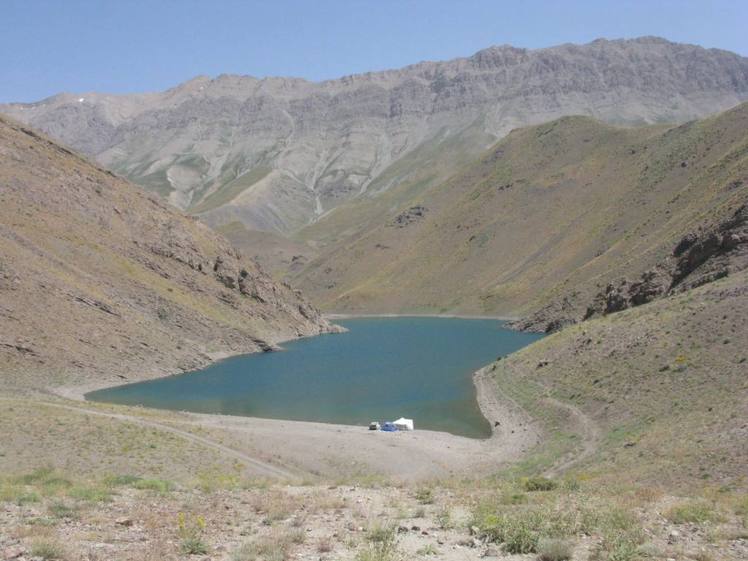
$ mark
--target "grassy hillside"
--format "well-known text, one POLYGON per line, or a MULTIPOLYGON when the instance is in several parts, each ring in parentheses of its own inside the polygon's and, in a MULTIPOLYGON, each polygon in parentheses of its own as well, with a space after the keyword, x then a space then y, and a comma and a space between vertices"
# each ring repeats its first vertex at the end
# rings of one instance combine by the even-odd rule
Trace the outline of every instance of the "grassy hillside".
POLYGON ((746 486, 748 454, 748 270, 663 300, 565 328, 488 367, 500 390, 537 416, 549 439, 527 460, 525 468, 535 472, 547 469, 558 472, 558 456, 569 458, 569 470, 612 483, 626 481, 685 490, 707 485, 734 487, 746 486))
POLYGON ((0 335, 0 360, 3 374, 0 389, 20 391, 47 390, 71 384, 107 385, 195 368, 210 361, 210 354, 263 350, 282 340, 329 330, 329 324, 290 287, 275 283, 251 261, 242 257, 224 238, 155 198, 19 124, 0 118, 0 335))
POLYGON ((324 309, 339 311, 414 312, 459 311, 473 313, 520 315, 566 297, 580 311, 609 281, 625 276, 630 278, 667 259, 678 240, 701 224, 712 224, 729 215, 748 198, 748 103, 715 117, 675 127, 618 128, 583 117, 568 117, 542 125, 514 131, 449 181, 392 194, 387 207, 376 212, 361 204, 340 207, 300 234, 303 238, 328 241, 320 256, 292 278, 324 309))

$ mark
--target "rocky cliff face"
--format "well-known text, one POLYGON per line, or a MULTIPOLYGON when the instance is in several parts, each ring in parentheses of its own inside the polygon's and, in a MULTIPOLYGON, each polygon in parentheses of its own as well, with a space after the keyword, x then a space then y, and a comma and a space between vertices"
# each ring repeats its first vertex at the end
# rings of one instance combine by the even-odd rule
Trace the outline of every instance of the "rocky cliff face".
POLYGON ((197 368, 220 354, 269 350, 283 340, 335 330, 296 290, 273 281, 253 262, 243 257, 224 239, 193 218, 186 217, 163 202, 19 124, 0 118, 0 359, 3 387, 26 390, 73 385, 100 386, 197 368))
POLYGON ((513 128, 543 122, 568 114, 584 114, 614 123, 679 122, 722 110, 748 98, 748 59, 727 52, 671 43, 655 37, 528 50, 505 46, 488 48, 470 57, 443 62, 425 62, 397 70, 356 75, 320 83, 284 78, 257 79, 244 76, 199 77, 166 92, 140 95, 62 94, 37 103, 0 105, 1 111, 44 131, 95 158, 103 165, 159 194, 181 208, 200 215, 213 226, 238 221, 251 228, 291 234, 349 200, 373 198, 412 179, 421 170, 441 167, 442 177, 513 128))
POLYGON ((604 291, 597 295, 594 302, 587 310, 583 319, 615 312, 647 303, 657 298, 685 291, 708 283, 748 268, 748 206, 742 205, 730 218, 714 227, 703 227, 684 236, 675 247, 671 258, 657 267, 643 273, 639 279, 633 282, 623 279, 617 284, 610 283, 604 291))
POLYGON ((636 280, 623 278, 609 284, 597 294, 582 317, 567 298, 560 303, 554 302, 528 317, 513 324, 517 329, 551 332, 573 323, 621 311, 693 289, 727 276, 748 269, 748 205, 743 204, 727 219, 715 225, 703 225, 681 238, 667 259, 653 268, 646 271, 636 280))

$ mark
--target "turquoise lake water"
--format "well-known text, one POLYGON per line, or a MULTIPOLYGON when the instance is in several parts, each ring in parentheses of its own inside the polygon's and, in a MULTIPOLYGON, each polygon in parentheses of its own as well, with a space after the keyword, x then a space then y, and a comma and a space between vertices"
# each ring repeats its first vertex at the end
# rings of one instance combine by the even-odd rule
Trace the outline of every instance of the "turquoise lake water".
POLYGON ((479 411, 471 374, 497 357, 508 354, 538 339, 539 335, 506 330, 500 320, 400 317, 396 318, 361 318, 336 321, 349 332, 291 341, 283 344, 284 351, 237 356, 216 363, 202 370, 165 378, 96 391, 85 396, 90 400, 175 410, 360 425, 376 420, 392 420, 402 416, 415 419, 416 428, 445 431, 469 437, 482 438, 490 436, 491 427, 479 411))

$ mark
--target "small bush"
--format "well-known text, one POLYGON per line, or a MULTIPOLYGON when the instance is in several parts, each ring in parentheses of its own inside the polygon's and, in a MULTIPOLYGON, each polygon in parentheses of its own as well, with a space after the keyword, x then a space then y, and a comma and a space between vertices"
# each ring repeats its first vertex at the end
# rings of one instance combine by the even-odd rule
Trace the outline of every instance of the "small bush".
POLYGON ((58 475, 53 468, 47 467, 42 467, 20 477, 14 478, 13 482, 17 485, 28 486, 32 486, 38 490, 44 495, 53 495, 58 493, 62 490, 70 488, 72 484, 69 480, 58 475))
POLYGON ((506 492, 501 495, 500 501, 502 505, 518 505, 527 503, 527 495, 523 493, 519 492, 506 492))
POLYGON ((454 527, 454 523, 453 523, 450 509, 445 507, 436 514, 436 521, 441 529, 450 529, 454 527))
POLYGON ((594 552, 592 559, 602 561, 634 561, 640 557, 640 546, 643 540, 641 533, 637 531, 630 532, 622 531, 616 531, 604 536, 602 542, 594 552))
POLYGON ((557 483, 550 479, 540 476, 528 478, 522 481, 523 486, 527 492, 542 491, 550 491, 556 489, 557 483))
POLYGON ((537 546, 538 560, 541 561, 565 561, 572 558, 573 548, 569 542, 563 540, 548 538, 541 538, 538 542, 537 546))
POLYGON ((111 500, 111 493, 108 489, 95 487, 76 486, 68 490, 68 495, 72 498, 88 502, 106 502, 111 500))
POLYGON ((133 487, 137 489, 153 491, 161 494, 165 494, 174 490, 174 484, 170 481, 158 479, 140 479, 134 482, 133 487))
POLYGON ((385 525, 371 528, 367 536, 368 543, 363 550, 359 551, 356 557, 356 561, 390 561, 394 559, 397 551, 397 540, 396 527, 385 525))
POLYGON ((713 506, 704 501, 693 501, 673 506, 666 514, 666 518, 676 524, 693 523, 700 524, 717 521, 719 517, 713 506))
POLYGON ((73 507, 69 506, 65 503, 61 501, 56 501, 51 504, 47 507, 49 514, 55 518, 62 519, 74 519, 78 517, 78 511, 73 507))
POLYGON ((275 522, 289 518, 300 506, 297 502, 295 498, 290 496, 286 493, 275 490, 261 493, 254 496, 252 500, 252 508, 256 513, 265 515, 264 522, 269 525, 275 522))
POLYGON ((300 545, 304 543, 306 539, 306 531, 299 529, 295 529, 288 532, 288 539, 291 543, 296 545, 300 545))
POLYGON ((124 474, 126 475, 120 475, 110 476, 104 479, 104 484, 109 487, 128 486, 133 486, 142 479, 137 476, 130 475, 124 474))
POLYGON ((232 490, 240 487, 241 481, 237 474, 228 474, 215 470, 202 471, 198 474, 198 478, 196 486, 203 491, 208 493, 220 490, 232 490))
POLYGON ((735 506, 734 510, 736 515, 743 516, 748 516, 748 495, 744 495, 738 497, 735 501, 735 506))
POLYGON ((254 561, 258 559, 265 561, 287 561, 291 556, 292 543, 298 542, 298 531, 288 533, 278 532, 260 539, 254 542, 245 543, 232 553, 232 561, 254 561))
POLYGON ((318 540, 316 550, 320 553, 328 553, 333 551, 333 545, 331 539, 328 537, 323 537, 318 540))
POLYGON ((205 555, 208 551, 208 547, 203 541, 203 536, 206 525, 205 519, 201 516, 197 516, 190 518, 183 513, 179 513, 178 518, 178 533, 180 540, 180 548, 183 553, 190 554, 205 555))
POLYGON ((36 503, 40 501, 39 495, 35 492, 23 492, 18 495, 14 501, 16 505, 20 506, 31 503, 36 503))
POLYGON ((199 538, 189 538, 183 539, 180 543, 180 548, 183 553, 191 555, 204 555, 208 553, 208 548, 206 544, 199 538))
POLYGON ((384 543, 394 541, 396 536, 396 527, 389 525, 375 525, 368 529, 367 540, 376 543, 384 543))
POLYGON ((434 500, 433 494, 433 490, 429 488, 422 488, 416 491, 415 496, 416 500, 421 504, 433 504, 434 500))
POLYGON ((25 485, 30 485, 42 483, 53 477, 55 471, 50 467, 42 467, 34 470, 17 478, 18 482, 25 485))
POLYGON ((579 491, 581 487, 579 480, 575 478, 568 478, 564 480, 563 487, 566 491, 573 492, 579 491))
POLYGON ((416 554, 420 556, 428 556, 432 555, 435 556, 439 554, 438 550, 436 548, 433 544, 427 544, 426 546, 422 547, 416 551, 416 554))
POLYGON ((521 511, 510 514, 504 513, 487 515, 479 527, 483 535, 497 543, 503 543, 507 553, 531 553, 535 552, 539 539, 542 525, 541 515, 534 511, 521 511))
POLYGON ((32 543, 30 552, 32 557, 40 558, 46 561, 51 560, 61 560, 66 558, 66 550, 58 543, 54 541, 46 539, 38 539, 32 543))

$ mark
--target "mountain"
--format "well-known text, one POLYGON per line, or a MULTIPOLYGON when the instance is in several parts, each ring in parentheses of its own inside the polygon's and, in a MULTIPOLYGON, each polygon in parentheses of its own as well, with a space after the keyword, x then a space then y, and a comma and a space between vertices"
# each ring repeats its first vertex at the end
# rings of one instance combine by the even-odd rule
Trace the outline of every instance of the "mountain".
POLYGON ((310 239, 327 240, 328 248, 293 275, 293 281, 325 309, 352 312, 454 312, 519 316, 541 311, 521 327, 545 330, 589 315, 626 308, 615 300, 644 301, 649 297, 693 287, 748 266, 748 234, 744 217, 748 194, 748 102, 722 114, 677 126, 618 127, 585 117, 566 117, 541 125, 515 130, 449 180, 414 192, 394 187, 377 205, 347 204, 301 233, 310 239), (637 296, 618 285, 623 278, 636 285, 637 296))
POLYGON ((26 392, 68 385, 97 387, 197 368, 221 354, 267 350, 283 340, 335 330, 297 291, 273 281, 253 262, 242 257, 226 240, 192 217, 186 217, 171 206, 18 123, 0 117, 0 358, 4 387, 26 392))
POLYGON ((514 128, 545 122, 569 114, 587 115, 611 124, 637 124, 686 121, 731 107, 748 98, 748 59, 732 53, 645 37, 631 40, 597 40, 585 45, 568 44, 533 51, 505 46, 487 48, 470 57, 443 62, 424 62, 396 70, 355 75, 318 83, 292 78, 257 78, 241 76, 198 77, 165 92, 133 95, 61 94, 39 102, 1 105, 0 111, 41 130, 98 160, 102 165, 158 194, 216 227, 236 222, 250 229, 290 235, 328 215, 346 201, 378 201, 382 195, 400 186, 414 192, 440 182, 514 128))

